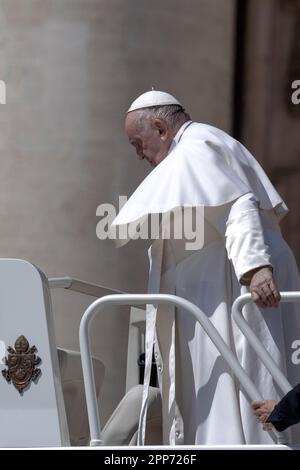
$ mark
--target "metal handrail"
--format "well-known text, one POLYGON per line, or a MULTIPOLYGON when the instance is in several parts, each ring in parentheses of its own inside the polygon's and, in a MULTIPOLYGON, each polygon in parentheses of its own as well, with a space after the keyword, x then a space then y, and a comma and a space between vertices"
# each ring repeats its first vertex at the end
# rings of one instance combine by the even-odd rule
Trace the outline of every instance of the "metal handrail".
MULTIPOLYGON (((251 294, 248 293, 240 296, 235 301, 232 308, 232 315, 236 323, 257 354, 260 359, 268 370, 284 394, 288 393, 292 388, 292 386, 277 365, 270 354, 261 343, 256 336, 243 316, 242 310, 245 305, 251 301, 251 294)), ((300 301, 300 292, 294 292, 281 292, 281 301, 286 302, 300 301)))
MULTIPOLYGON (((194 316, 209 336, 249 396, 251 400, 259 400, 263 399, 259 392, 219 333, 204 313, 195 305, 187 300, 177 296, 166 294, 119 294, 105 296, 95 301, 88 307, 83 316, 80 324, 79 333, 79 338, 84 381, 90 431, 90 446, 97 446, 102 445, 101 429, 94 376, 92 363, 89 330, 91 321, 97 313, 106 306, 111 305, 118 305, 163 304, 170 303, 178 307, 182 307, 194 316)), ((270 433, 273 437, 274 433, 270 433)))
POLYGON ((62 288, 98 298, 105 295, 116 294, 125 294, 125 292, 116 289, 112 289, 107 287, 84 281, 74 278, 67 276, 62 277, 58 277, 48 278, 49 287, 53 289, 54 288, 62 288))

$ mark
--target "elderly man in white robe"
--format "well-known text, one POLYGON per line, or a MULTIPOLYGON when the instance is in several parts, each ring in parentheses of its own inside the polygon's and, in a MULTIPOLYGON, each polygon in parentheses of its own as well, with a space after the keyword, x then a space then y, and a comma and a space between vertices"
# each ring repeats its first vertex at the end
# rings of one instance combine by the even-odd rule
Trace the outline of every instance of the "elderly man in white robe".
MULTIPOLYGON (((145 93, 134 101, 127 112, 125 130, 140 160, 147 159, 153 169, 122 208, 112 225, 124 227, 137 223, 150 214, 167 213, 179 208, 203 208, 203 246, 196 250, 186 250, 184 239, 156 239, 149 250, 150 263, 149 292, 171 293, 185 298, 197 305, 209 318, 232 350, 263 395, 280 399, 280 395, 274 397, 275 384, 231 319, 231 308, 234 301, 241 293, 251 291, 253 303, 246 306, 244 313, 253 330, 294 386, 299 380, 299 366, 291 362, 292 344, 300 335, 300 316, 293 305, 280 303, 280 290, 300 290, 299 274, 294 258, 280 231, 279 222, 287 212, 287 207, 258 163, 243 145, 224 132, 209 125, 193 122, 180 103, 170 94, 154 90, 145 93)), ((163 438, 165 444, 221 444, 264 444, 273 443, 269 434, 263 432, 252 413, 250 404, 225 361, 197 322, 182 309, 164 306, 148 306, 146 344, 149 360, 154 345, 163 405, 163 438)), ((147 404, 147 372, 140 422, 140 444, 144 441, 147 404)), ((293 436, 285 437, 292 442, 299 441, 300 432, 295 427, 293 436)))

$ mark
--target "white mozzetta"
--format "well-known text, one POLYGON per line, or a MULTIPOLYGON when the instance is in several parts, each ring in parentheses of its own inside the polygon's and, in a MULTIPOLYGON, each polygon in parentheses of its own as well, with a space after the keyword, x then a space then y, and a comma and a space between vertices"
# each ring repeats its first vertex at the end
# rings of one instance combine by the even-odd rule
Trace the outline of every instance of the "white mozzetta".
POLYGON ((261 209, 270 209, 275 208, 277 214, 280 218, 287 211, 287 207, 273 186, 262 168, 244 146, 219 129, 203 124, 193 123, 185 129, 178 144, 176 146, 176 137, 168 155, 144 180, 123 207, 114 221, 112 225, 123 225, 140 219, 147 214, 156 213, 163 213, 177 207, 190 206, 217 206, 230 202, 247 193, 253 193, 261 209))

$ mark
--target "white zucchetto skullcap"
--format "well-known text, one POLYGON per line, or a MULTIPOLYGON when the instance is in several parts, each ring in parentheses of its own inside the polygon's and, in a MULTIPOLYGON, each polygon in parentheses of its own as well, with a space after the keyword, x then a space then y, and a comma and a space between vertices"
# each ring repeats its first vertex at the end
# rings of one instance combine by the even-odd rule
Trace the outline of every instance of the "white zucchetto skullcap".
POLYGON ((128 113, 135 110, 156 106, 173 105, 178 105, 182 106, 174 96, 165 92, 155 90, 151 90, 141 95, 136 99, 132 103, 130 107, 127 112, 128 113))

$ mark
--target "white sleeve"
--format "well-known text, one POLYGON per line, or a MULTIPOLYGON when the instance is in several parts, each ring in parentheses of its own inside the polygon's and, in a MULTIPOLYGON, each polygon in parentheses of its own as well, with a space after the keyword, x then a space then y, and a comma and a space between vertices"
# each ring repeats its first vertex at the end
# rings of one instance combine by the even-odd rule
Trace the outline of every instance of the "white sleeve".
POLYGON ((264 240, 262 224, 261 223, 257 202, 252 193, 249 193, 237 199, 231 206, 227 220, 225 236, 226 240, 226 248, 228 257, 232 262, 238 279, 241 280, 246 273, 261 266, 271 266, 270 259, 269 249, 264 240))

